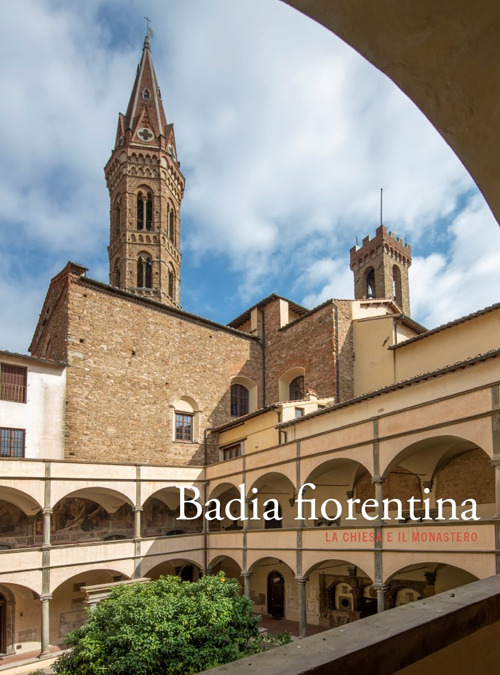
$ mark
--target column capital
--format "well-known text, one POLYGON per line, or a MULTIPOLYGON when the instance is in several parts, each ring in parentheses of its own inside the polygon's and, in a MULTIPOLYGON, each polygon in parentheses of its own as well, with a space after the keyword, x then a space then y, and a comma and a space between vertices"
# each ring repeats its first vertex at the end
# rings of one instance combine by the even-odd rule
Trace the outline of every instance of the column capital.
POLYGON ((51 600, 52 598, 52 594, 50 593, 42 593, 39 597, 40 601, 43 602, 47 602, 51 600))
POLYGON ((307 576, 297 576, 296 575, 295 580, 298 584, 304 584, 309 581, 309 577, 307 576))
POLYGON ((375 582, 372 586, 374 590, 378 593, 387 593, 390 589, 390 584, 383 583, 379 582, 375 582))
POLYGON ((139 512, 143 511, 143 506, 137 505, 136 504, 133 508, 134 513, 135 512, 139 512))
POLYGON ((377 484, 382 485, 385 483, 386 479, 385 477, 377 475, 376 475, 372 477, 371 481, 373 484, 377 484))
POLYGON ((494 467, 500 467, 500 456, 498 455, 493 455, 493 456, 490 460, 490 464, 494 467))
POLYGON ((239 575, 245 579, 248 579, 252 577, 253 573, 252 571, 244 570, 243 569, 239 575))
POLYGON ((53 511, 54 510, 50 507, 46 507, 42 509, 42 514, 45 515, 52 515, 53 511))

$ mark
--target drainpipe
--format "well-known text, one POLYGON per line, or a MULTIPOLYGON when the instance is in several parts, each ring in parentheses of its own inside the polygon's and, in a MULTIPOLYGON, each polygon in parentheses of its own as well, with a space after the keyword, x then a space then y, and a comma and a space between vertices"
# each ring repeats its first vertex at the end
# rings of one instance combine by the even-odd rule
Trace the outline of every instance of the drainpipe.
POLYGON ((281 409, 277 409, 279 410, 276 410, 278 418, 278 444, 281 445, 282 443, 282 431, 279 425, 280 425, 281 421, 281 409))

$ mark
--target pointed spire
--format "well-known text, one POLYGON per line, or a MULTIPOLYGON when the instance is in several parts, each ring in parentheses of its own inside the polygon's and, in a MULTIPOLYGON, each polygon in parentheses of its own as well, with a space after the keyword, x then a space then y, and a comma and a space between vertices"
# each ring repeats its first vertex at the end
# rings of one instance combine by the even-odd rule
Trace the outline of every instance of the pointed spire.
POLYGON ((143 51, 125 117, 123 121, 125 128, 131 130, 130 142, 159 144, 158 136, 169 136, 169 130, 153 63, 149 36, 145 36, 143 51))

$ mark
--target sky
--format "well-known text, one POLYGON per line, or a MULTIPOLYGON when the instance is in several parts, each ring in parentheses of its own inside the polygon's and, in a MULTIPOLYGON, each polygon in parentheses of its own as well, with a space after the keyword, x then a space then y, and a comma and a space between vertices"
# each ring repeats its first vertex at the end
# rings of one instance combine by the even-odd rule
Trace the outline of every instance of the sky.
POLYGON ((387 228, 411 243, 413 260, 410 275, 412 317, 430 328, 499 301, 500 230, 478 190, 458 158, 412 102, 387 78, 326 29, 277 0, 0 0, 0 349, 26 353, 50 280, 70 260, 87 266, 91 278, 108 283, 109 198, 102 170, 110 155, 119 112, 125 112, 142 49, 148 15, 154 32, 152 54, 168 121, 174 123, 177 151, 187 185, 181 211, 181 305, 186 310, 225 324, 273 291, 311 309, 328 298, 353 298, 353 278, 349 266, 349 249, 380 225, 380 188, 384 190, 383 221, 387 228))

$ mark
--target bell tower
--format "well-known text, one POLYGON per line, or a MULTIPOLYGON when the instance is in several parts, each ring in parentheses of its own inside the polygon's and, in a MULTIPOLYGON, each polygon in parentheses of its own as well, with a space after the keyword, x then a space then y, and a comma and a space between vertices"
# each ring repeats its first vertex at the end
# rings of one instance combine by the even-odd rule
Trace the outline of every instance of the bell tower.
POLYGON ((115 145, 105 169, 105 175, 110 197, 109 279, 112 286, 180 308, 180 209, 185 183, 177 157, 173 126, 167 122, 153 64, 149 37, 146 38, 126 114, 119 114, 115 145))
POLYGON ((408 269, 411 264, 411 246, 388 231, 385 226, 381 225, 377 228, 375 237, 371 240, 368 236, 363 239, 361 247, 357 246, 350 249, 350 267, 354 274, 355 299, 391 299, 396 303, 405 315, 410 316, 410 301, 408 269))

